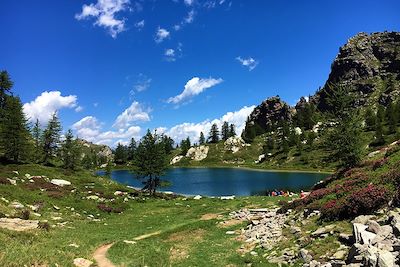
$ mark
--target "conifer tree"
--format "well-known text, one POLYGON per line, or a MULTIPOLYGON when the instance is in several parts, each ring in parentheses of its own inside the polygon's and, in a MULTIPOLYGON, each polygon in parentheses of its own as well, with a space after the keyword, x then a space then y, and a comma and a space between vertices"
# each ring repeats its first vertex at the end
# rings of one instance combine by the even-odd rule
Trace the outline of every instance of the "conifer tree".
POLYGON ((394 104, 393 106, 393 102, 391 102, 387 105, 386 112, 386 122, 388 126, 388 133, 391 134, 395 133, 396 131, 396 123, 397 125, 396 116, 396 110, 394 104))
POLYGON ((42 142, 42 131, 39 120, 37 118, 32 129, 32 135, 34 143, 34 148, 35 162, 37 163, 41 161, 42 149, 43 148, 42 145, 41 140, 42 142))
POLYGON ((229 126, 228 122, 225 121, 222 126, 221 129, 221 136, 223 141, 226 141, 229 137, 229 126))
POLYGON ((54 158, 58 150, 60 142, 61 125, 57 116, 57 113, 55 112, 50 120, 46 128, 43 133, 43 139, 42 144, 43 142, 43 148, 44 158, 43 160, 45 164, 50 164, 52 159, 54 158))
POLYGON ((218 143, 219 141, 219 132, 217 124, 214 123, 211 127, 209 134, 209 138, 208 136, 209 143, 218 143))
POLYGON ((186 155, 188 150, 190 149, 191 145, 190 139, 188 136, 186 139, 182 140, 180 145, 181 151, 181 155, 185 156, 186 155))
POLYGON ((4 70, 0 72, 0 109, 4 109, 7 93, 10 93, 13 86, 13 83, 7 71, 4 70))
POLYGON ((174 140, 166 135, 162 135, 162 141, 164 145, 166 154, 170 154, 173 149, 174 144, 174 140))
POLYGON ((114 162, 117 164, 125 164, 127 161, 128 155, 128 151, 127 147, 123 145, 120 143, 118 143, 114 153, 114 162))
POLYGON ((137 143, 135 139, 133 138, 132 137, 129 145, 128 150, 127 160, 131 161, 132 160, 134 159, 134 155, 136 151, 137 147, 137 143))
POLYGON ((168 163, 167 156, 165 152, 165 148, 163 144, 159 135, 155 134, 154 135, 148 130, 146 135, 142 139, 138 146, 135 154, 134 165, 134 171, 140 179, 145 179, 145 185, 142 190, 148 190, 150 194, 154 195, 157 187, 161 185, 160 177, 164 175, 169 165, 168 163))
POLYGON ((80 163, 80 159, 81 155, 80 151, 80 147, 76 139, 74 141, 74 138, 71 130, 68 130, 65 136, 65 139, 62 144, 61 149, 61 158, 63 162, 63 168, 71 170, 76 170, 80 163))
POLYGON ((367 130, 371 130, 374 129, 376 121, 376 117, 372 109, 373 108, 368 107, 366 110, 365 115, 365 121, 367 130))
POLYGON ((235 124, 234 126, 234 124, 230 124, 229 129, 229 137, 233 137, 236 136, 235 124))
POLYGON ((23 112, 22 104, 19 97, 4 95, 2 113, 3 111, 0 130, 0 146, 2 149, 4 158, 9 161, 20 162, 28 159, 31 147, 30 146, 30 138, 31 138, 27 123, 27 121, 23 112))
POLYGON ((204 145, 205 143, 205 138, 203 132, 200 132, 199 143, 200 145, 204 145))

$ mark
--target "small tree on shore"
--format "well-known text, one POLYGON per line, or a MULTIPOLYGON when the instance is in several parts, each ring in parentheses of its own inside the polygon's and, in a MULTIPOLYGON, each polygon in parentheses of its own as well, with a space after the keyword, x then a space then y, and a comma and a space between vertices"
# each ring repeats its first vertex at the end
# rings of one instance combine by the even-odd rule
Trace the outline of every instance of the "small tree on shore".
POLYGON ((165 173, 169 166, 163 143, 160 136, 156 134, 153 134, 148 130, 146 135, 142 139, 139 144, 136 151, 134 161, 134 171, 138 178, 146 180, 144 182, 145 185, 142 190, 147 191, 152 195, 154 195, 158 186, 160 186, 161 182, 160 177, 165 173))
POLYGON ((205 138, 203 132, 200 132, 199 143, 200 145, 204 145, 205 143, 205 138))
POLYGON ((80 163, 80 149, 79 145, 76 140, 73 139, 73 135, 71 130, 68 130, 68 131, 65 136, 65 139, 62 144, 61 149, 61 158, 63 162, 63 167, 66 169, 72 170, 76 170, 80 163))
POLYGON ((219 141, 219 132, 218 127, 216 123, 214 123, 211 127, 209 134, 209 135, 208 139, 210 143, 218 143, 219 141))
POLYGON ((49 164, 52 158, 54 158, 59 147, 60 141, 61 125, 56 113, 53 113, 52 117, 43 133, 43 144, 44 162, 45 164, 49 164))
POLYGON ((229 137, 229 126, 228 122, 225 121, 222 126, 221 129, 221 134, 222 140, 226 141, 229 137))

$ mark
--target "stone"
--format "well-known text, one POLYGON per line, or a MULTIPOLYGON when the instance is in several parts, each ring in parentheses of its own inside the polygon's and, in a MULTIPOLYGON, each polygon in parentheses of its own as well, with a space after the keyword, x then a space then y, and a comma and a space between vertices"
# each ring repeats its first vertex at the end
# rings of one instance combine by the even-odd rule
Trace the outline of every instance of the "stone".
POLYGON ((347 251, 343 250, 338 250, 335 254, 334 252, 333 259, 339 260, 342 260, 346 258, 347 254, 347 251))
POLYGON ((190 158, 193 160, 197 161, 201 161, 207 157, 209 149, 209 147, 204 145, 201 145, 197 147, 191 147, 187 152, 186 157, 190 158))
POLYGON ((170 165, 173 165, 181 161, 184 157, 185 156, 179 155, 177 156, 172 159, 171 158, 170 165))
POLYGON ((246 146, 246 144, 244 140, 239 136, 232 136, 234 137, 229 137, 224 143, 224 149, 227 151, 232 151, 230 152, 235 153, 237 152, 242 148, 246 146))
POLYGON ((234 235, 235 233, 235 231, 226 231, 226 234, 229 235, 234 235))
POLYGON ((126 240, 122 241, 127 244, 136 244, 136 241, 126 240))
POLYGON ((221 196, 220 199, 223 200, 232 200, 236 197, 233 195, 231 196, 221 196))
POLYGON ((360 243, 362 242, 361 233, 365 231, 369 227, 365 225, 360 223, 353 223, 353 235, 356 243, 360 243))
POLYGON ((15 202, 10 203, 9 207, 16 209, 23 209, 24 207, 24 205, 18 202, 14 201, 15 202))
POLYGON ((82 258, 77 258, 73 260, 73 264, 77 267, 89 267, 93 265, 93 262, 89 260, 82 258))
POLYGON ((375 216, 371 215, 361 215, 357 217, 351 222, 354 223, 363 224, 365 225, 369 222, 367 221, 373 220, 371 219, 375 216))
POLYGON ((380 251, 378 257, 377 267, 391 267, 395 266, 395 257, 388 251, 380 251))
POLYGON ((99 196, 95 195, 92 195, 85 197, 89 200, 99 200, 99 196))
POLYGON ((370 246, 366 251, 364 258, 365 258, 365 262, 364 262, 366 266, 376 266, 378 261, 378 249, 372 246, 370 246))
POLYGON ((312 256, 309 253, 309 251, 303 248, 302 249, 301 248, 299 252, 299 256, 304 262, 308 263, 312 260, 312 256))
POLYGON ((368 229, 367 227, 367 231, 377 234, 380 232, 380 228, 381 228, 379 224, 375 221, 373 220, 369 220, 367 223, 368 229))
POLYGON ((7 178, 7 179, 10 183, 10 184, 15 186, 16 184, 17 186, 17 181, 13 179, 7 178))
POLYGON ((68 180, 58 179, 53 179, 49 182, 58 186, 67 186, 71 185, 71 182, 67 181, 68 180))
POLYGON ((9 230, 18 231, 26 231, 36 229, 38 228, 39 221, 37 220, 24 220, 17 218, 0 218, 0 228, 4 228, 9 230))
POLYGON ((72 247, 79 248, 79 245, 75 244, 76 243, 72 243, 67 246, 72 247))
POLYGON ((202 196, 200 195, 195 195, 197 196, 193 197, 194 200, 198 200, 202 199, 202 196))
POLYGON ((371 232, 365 231, 364 231, 360 233, 361 240, 361 244, 370 244, 372 243, 372 239, 373 241, 377 235, 371 232))
POLYGON ((265 154, 262 154, 258 156, 258 160, 255 161, 256 164, 261 163, 265 158, 265 154))
POLYGON ((362 260, 362 256, 366 251, 368 247, 367 245, 362 245, 358 243, 355 243, 350 249, 347 256, 346 262, 353 263, 360 263, 362 260))
POLYGON ((336 227, 335 225, 331 224, 332 225, 328 225, 324 227, 322 227, 313 232, 311 235, 314 237, 322 236, 323 235, 328 234, 333 231, 336 227))

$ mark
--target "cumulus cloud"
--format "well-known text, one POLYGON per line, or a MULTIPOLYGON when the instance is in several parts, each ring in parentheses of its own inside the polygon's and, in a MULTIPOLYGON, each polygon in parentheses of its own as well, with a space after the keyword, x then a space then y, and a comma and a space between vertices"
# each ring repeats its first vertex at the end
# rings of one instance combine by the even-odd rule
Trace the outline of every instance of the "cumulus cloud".
POLYGON ((83 111, 83 107, 82 106, 78 106, 75 108, 75 112, 79 112, 83 111))
POLYGON ((178 43, 177 47, 175 48, 169 48, 164 51, 164 59, 169 62, 173 62, 177 60, 175 59, 182 57, 182 43, 178 43))
POLYGON ((29 121, 34 122, 37 118, 41 124, 46 124, 49 120, 54 112, 64 108, 77 108, 77 96, 75 95, 62 96, 60 91, 45 91, 33 101, 24 104, 23 107, 24 112, 29 120, 29 121))
POLYGON ((78 137, 97 144, 111 145, 112 146, 118 143, 127 144, 131 138, 140 139, 141 128, 138 126, 131 126, 126 129, 120 129, 117 131, 101 131, 102 125, 98 120, 98 119, 92 116, 88 116, 83 118, 79 121, 73 124, 72 127, 78 137))
POLYGON ((239 57, 236 58, 241 64, 249 69, 249 71, 251 71, 255 68, 256 68, 259 63, 258 61, 251 57, 247 58, 243 58, 239 56, 239 57))
POLYGON ((149 114, 151 110, 149 109, 144 108, 139 102, 135 101, 132 104, 118 116, 113 125, 113 127, 119 128, 120 129, 130 127, 132 122, 141 122, 150 121, 150 117, 149 114))
POLYGON ((155 41, 158 43, 160 43, 170 36, 170 32, 167 30, 163 28, 158 27, 157 31, 156 32, 155 41))
POLYGON ((81 13, 76 14, 75 17, 78 20, 83 20, 94 16, 95 21, 94 25, 102 27, 108 30, 109 34, 115 39, 119 33, 125 30, 125 19, 120 19, 116 18, 117 13, 124 11, 129 9, 130 0, 98 0, 96 4, 83 4, 81 13))
POLYGON ((134 91, 139 92, 145 91, 146 90, 150 87, 152 80, 152 79, 141 73, 138 76, 137 80, 133 87, 133 93, 131 90, 131 95, 135 94, 134 93, 134 91))
POLYGON ((145 22, 146 21, 142 20, 140 21, 136 23, 135 22, 135 27, 140 30, 145 26, 145 22))
POLYGON ((228 112, 218 119, 211 120, 207 120, 197 123, 186 122, 181 124, 176 125, 168 129, 161 127, 157 128, 157 132, 161 132, 166 134, 179 143, 182 140, 189 137, 193 143, 198 141, 201 131, 207 137, 212 124, 216 123, 220 129, 224 121, 226 121, 230 124, 234 124, 236 127, 236 132, 239 136, 244 129, 246 120, 250 113, 254 110, 255 106, 251 106, 249 107, 245 106, 239 110, 232 112, 228 112))
POLYGON ((180 103, 186 101, 195 96, 201 93, 207 89, 212 87, 224 81, 220 77, 219 79, 209 78, 204 78, 194 77, 187 82, 182 93, 174 97, 169 98, 167 101, 169 103, 179 104, 180 103))

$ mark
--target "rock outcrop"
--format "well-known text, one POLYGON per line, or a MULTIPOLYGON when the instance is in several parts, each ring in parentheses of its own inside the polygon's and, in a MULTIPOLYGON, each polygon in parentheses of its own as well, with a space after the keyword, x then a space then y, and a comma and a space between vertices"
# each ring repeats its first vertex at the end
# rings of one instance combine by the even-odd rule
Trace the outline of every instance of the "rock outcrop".
POLYGON ((235 137, 229 137, 224 143, 224 148, 226 151, 230 151, 233 153, 234 153, 238 152, 241 148, 246 147, 246 143, 245 142, 242 138, 238 136, 233 136, 235 137))
POLYGON ((332 64, 329 77, 325 85, 316 95, 312 97, 312 101, 317 104, 318 108, 322 111, 329 109, 326 99, 331 91, 330 84, 339 84, 348 86, 350 93, 356 97, 355 107, 362 106, 366 104, 373 104, 378 101, 382 104, 386 104, 400 95, 400 32, 380 32, 370 34, 364 33, 360 33, 349 39, 347 43, 339 49, 339 53, 332 64))
POLYGON ((184 157, 185 156, 179 155, 171 159, 170 164, 171 165, 173 165, 181 161, 184 157))
POLYGON ((17 218, 0 218, 0 228, 3 228, 14 231, 26 231, 36 229, 38 228, 39 222, 38 220, 24 220, 17 218))
POLYGON ((187 152, 186 157, 187 157, 193 160, 198 161, 204 160, 207 156, 208 155, 209 147, 204 145, 201 145, 197 147, 191 147, 187 152))

